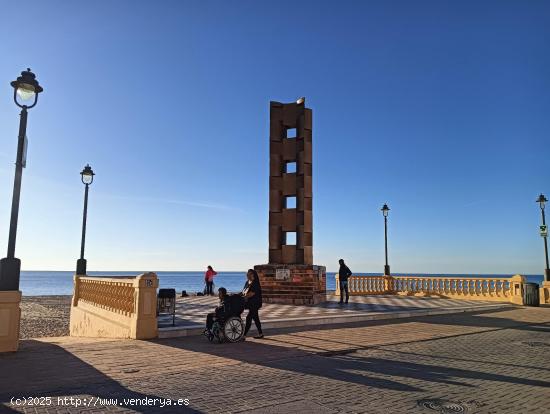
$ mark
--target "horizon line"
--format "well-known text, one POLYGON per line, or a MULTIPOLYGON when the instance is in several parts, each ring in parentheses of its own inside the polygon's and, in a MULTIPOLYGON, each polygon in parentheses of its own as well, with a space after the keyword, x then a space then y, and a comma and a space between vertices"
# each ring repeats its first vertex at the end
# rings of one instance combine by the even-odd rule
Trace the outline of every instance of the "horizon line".
MULTIPOLYGON (((447 273, 439 272, 435 273, 415 272, 393 272, 391 276, 412 275, 418 274, 419 275, 449 275, 454 276, 467 275, 500 276, 505 276, 509 275, 512 276, 516 275, 529 276, 543 276, 543 273, 539 274, 505 273, 481 273, 473 272, 447 273)), ((156 271, 116 270, 90 270, 91 273, 106 272, 113 272, 120 273, 125 272, 130 273, 141 274, 150 272, 155 273, 160 273, 164 272, 167 273, 196 272, 198 273, 206 270, 160 270, 156 271)), ((21 272, 73 272, 73 270, 23 270, 22 268, 21 272)), ((243 273, 247 270, 218 270, 217 273, 243 273)), ((362 274, 383 275, 383 272, 355 272, 354 274, 360 275, 362 274)), ((337 271, 327 269, 326 273, 337 273, 337 271)))

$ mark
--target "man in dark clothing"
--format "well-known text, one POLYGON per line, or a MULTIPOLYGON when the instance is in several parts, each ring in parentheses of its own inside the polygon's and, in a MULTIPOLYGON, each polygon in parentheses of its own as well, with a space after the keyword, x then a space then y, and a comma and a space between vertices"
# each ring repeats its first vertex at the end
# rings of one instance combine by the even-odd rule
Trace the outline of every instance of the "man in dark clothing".
POLYGON ((346 298, 345 303, 347 304, 349 300, 348 279, 352 274, 351 270, 346 266, 343 259, 339 259, 339 264, 340 266, 339 271, 340 297, 340 304, 344 303, 343 302, 344 292, 345 291, 346 298))
POLYGON ((214 312, 207 314, 206 328, 205 333, 209 333, 211 331, 214 321, 220 319, 224 319, 230 315, 230 304, 228 299, 227 290, 222 287, 218 289, 218 294, 220 301, 220 305, 216 307, 214 312))

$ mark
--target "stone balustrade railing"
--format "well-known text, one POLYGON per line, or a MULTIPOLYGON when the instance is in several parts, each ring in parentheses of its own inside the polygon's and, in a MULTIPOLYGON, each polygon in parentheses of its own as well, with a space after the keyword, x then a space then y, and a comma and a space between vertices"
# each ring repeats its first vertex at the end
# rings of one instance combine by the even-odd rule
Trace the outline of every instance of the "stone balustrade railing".
POLYGON ((157 333, 156 307, 158 279, 155 273, 148 273, 135 277, 100 277, 74 276, 74 289, 70 320, 70 336, 123 338, 144 339, 155 338, 157 333))
MULTIPOLYGON (((523 304, 523 285, 526 279, 520 275, 516 275, 510 278, 481 278, 459 277, 422 277, 400 276, 371 276, 353 275, 348 278, 348 287, 350 295, 365 295, 388 294, 423 296, 434 296, 444 298, 459 298, 471 300, 499 301, 523 304)), ((339 274, 336 274, 336 295, 340 294, 339 274)))
POLYGON ((87 277, 77 276, 75 279, 75 292, 79 293, 73 296, 73 301, 75 306, 81 301, 85 302, 97 307, 128 316, 135 313, 134 278, 126 279, 87 277))
MULTIPOLYGON (((369 276, 367 277, 358 275, 349 277, 348 282, 348 287, 350 294, 359 295, 364 295, 383 294, 389 291, 388 279, 383 276, 369 276)), ((338 275, 337 273, 337 290, 339 290, 338 275)))

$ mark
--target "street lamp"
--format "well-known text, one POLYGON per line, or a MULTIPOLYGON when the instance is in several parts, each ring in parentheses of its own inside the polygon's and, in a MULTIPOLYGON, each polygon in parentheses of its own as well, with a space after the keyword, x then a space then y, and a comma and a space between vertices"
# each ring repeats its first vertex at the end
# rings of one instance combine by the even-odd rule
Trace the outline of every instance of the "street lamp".
POLYGON ((385 231, 385 258, 384 275, 386 276, 390 276, 390 267, 388 263, 388 245, 387 238, 388 240, 387 233, 387 219, 390 209, 387 205, 385 203, 381 209, 384 217, 385 231))
POLYGON ((0 291, 15 291, 19 290, 19 286, 21 262, 19 258, 15 258, 15 249, 19 207, 22 176, 22 170, 26 165, 26 160, 27 140, 26 133, 28 109, 32 108, 36 105, 38 98, 38 94, 44 90, 39 84, 34 73, 28 67, 16 80, 11 82, 14 92, 13 98, 16 105, 21 108, 17 151, 14 184, 13 192, 9 235, 8 244, 7 257, 0 260, 0 291))
POLYGON ((81 178, 82 182, 85 186, 84 206, 83 213, 82 235, 81 244, 81 249, 80 258, 77 261, 76 275, 86 275, 86 271, 87 263, 84 258, 85 242, 86 229, 87 215, 88 197, 89 185, 91 185, 95 174, 89 164, 87 164, 81 173, 81 178))
MULTIPOLYGON (((546 266, 544 273, 544 281, 550 282, 550 270, 548 254, 547 235, 543 235, 545 252, 546 266)), ((542 225, 546 227, 545 216, 545 204, 549 200, 541 193, 536 201, 540 204, 539 205, 541 210, 542 220, 542 225)))

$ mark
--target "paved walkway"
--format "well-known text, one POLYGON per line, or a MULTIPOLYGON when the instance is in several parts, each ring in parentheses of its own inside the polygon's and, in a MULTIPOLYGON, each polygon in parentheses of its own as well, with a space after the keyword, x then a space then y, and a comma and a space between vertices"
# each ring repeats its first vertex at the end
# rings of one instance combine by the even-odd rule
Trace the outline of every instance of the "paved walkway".
POLYGON ((209 344, 205 338, 195 337, 147 341, 84 339, 65 337, 22 341, 20 353, 0 356, 0 401, 4 402, 3 412, 77 412, 90 413, 110 412, 281 413, 502 413, 550 413, 550 308, 542 308, 517 308, 488 312, 455 314, 363 323, 324 329, 271 331, 266 339, 233 344, 209 344), (51 397, 49 405, 25 406, 8 403, 12 397, 51 397), (165 398, 173 402, 190 403, 186 408, 159 408, 160 400, 165 398), (134 404, 122 398, 135 398, 134 404), (77 408, 76 404, 92 405, 77 408))
MULTIPOLYGON (((503 304, 498 302, 489 302, 476 300, 446 299, 422 297, 409 297, 394 295, 362 296, 350 297, 350 303, 343 305, 339 305, 339 297, 329 295, 326 302, 312 306, 304 306, 273 304, 264 304, 261 310, 262 321, 285 320, 308 318, 322 318, 345 315, 362 315, 366 313, 370 315, 379 314, 415 311, 433 309, 467 309, 480 306, 493 305, 498 306, 503 304)), ((192 296, 177 299, 175 325, 179 327, 187 327, 204 324, 206 313, 211 312, 218 304, 218 298, 214 296, 207 296, 201 297, 192 296)), ((172 316, 161 314, 159 318, 159 328, 172 327, 172 316)))

